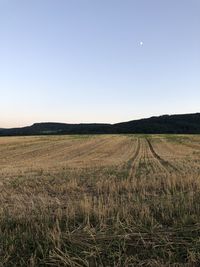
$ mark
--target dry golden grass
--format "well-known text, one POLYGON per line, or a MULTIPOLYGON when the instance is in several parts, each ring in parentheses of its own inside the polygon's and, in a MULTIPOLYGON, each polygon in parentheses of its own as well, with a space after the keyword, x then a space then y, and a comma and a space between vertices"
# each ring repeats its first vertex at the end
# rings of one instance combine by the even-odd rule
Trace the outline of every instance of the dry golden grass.
POLYGON ((151 136, 139 135, 135 136, 101 135, 99 136, 49 136, 0 138, 0 266, 153 266, 199 266, 200 259, 200 136, 185 136, 161 135, 151 136))

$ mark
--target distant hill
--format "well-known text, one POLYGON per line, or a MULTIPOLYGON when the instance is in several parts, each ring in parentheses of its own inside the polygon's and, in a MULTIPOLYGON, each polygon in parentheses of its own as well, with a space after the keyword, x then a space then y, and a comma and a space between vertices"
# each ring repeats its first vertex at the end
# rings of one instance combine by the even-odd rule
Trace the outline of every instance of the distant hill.
POLYGON ((195 134, 200 133, 200 113, 196 113, 194 114, 172 115, 165 115, 157 117, 153 117, 145 119, 138 120, 121 123, 115 124, 114 126, 117 132, 122 133, 156 133, 164 133, 185 134, 195 134))
POLYGON ((136 120, 114 124, 76 124, 54 123, 49 122, 41 123, 36 123, 31 126, 24 127, 20 128, 4 129, 0 128, 0 136, 6 136, 29 135, 39 135, 62 134, 118 134, 116 133, 125 134, 137 133, 160 134, 164 133, 183 134, 200 134, 200 113, 193 114, 173 115, 165 115, 157 117, 153 117, 145 119, 136 120))

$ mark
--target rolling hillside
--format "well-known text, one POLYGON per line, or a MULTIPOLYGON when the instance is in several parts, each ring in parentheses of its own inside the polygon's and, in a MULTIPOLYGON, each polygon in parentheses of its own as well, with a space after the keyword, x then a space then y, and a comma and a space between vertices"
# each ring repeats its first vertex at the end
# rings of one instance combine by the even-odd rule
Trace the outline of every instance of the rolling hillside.
POLYGON ((200 113, 193 114, 173 115, 165 115, 157 117, 153 117, 145 119, 136 120, 114 124, 76 124, 54 123, 49 122, 45 123, 36 123, 31 126, 23 127, 21 128, 3 129, 0 128, 0 136, 6 136, 29 135, 34 135, 65 134, 116 134, 120 133, 121 134, 125 133, 130 134, 135 133, 160 134, 164 133, 183 134, 200 134, 200 113))

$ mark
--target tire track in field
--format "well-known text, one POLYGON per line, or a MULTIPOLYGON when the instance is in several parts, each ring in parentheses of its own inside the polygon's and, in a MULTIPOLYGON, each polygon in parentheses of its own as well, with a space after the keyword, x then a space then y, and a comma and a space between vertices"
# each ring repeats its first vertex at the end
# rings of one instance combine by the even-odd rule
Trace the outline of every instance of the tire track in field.
POLYGON ((131 164, 129 172, 128 178, 132 178, 134 175, 136 169, 135 166, 135 162, 138 157, 138 156, 140 152, 141 146, 140 139, 137 139, 137 147, 135 152, 133 156, 130 160, 131 164))
POLYGON ((163 167, 168 171, 170 169, 174 170, 172 171, 180 172, 180 170, 178 169, 173 165, 172 164, 161 157, 157 153, 154 149, 152 145, 152 144, 148 138, 146 138, 146 140, 148 144, 150 150, 154 158, 158 160, 163 167))

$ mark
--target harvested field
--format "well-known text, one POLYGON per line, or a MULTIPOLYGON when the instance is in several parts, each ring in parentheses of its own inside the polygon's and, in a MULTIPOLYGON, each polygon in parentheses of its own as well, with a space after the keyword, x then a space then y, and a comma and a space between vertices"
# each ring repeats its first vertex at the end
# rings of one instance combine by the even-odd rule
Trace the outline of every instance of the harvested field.
POLYGON ((0 266, 136 266, 199 266, 200 260, 200 135, 117 135, 81 136, 72 136, 0 137, 0 144, 0 243, 0 266))

